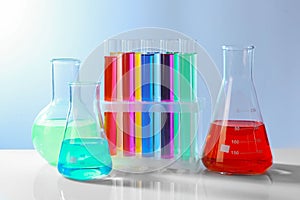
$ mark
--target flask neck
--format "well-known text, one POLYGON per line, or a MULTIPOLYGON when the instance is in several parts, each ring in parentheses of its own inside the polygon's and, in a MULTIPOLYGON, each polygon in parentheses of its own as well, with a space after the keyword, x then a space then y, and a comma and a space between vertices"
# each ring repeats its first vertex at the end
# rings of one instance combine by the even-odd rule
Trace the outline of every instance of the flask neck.
POLYGON ((92 120, 96 122, 101 126, 98 126, 102 128, 104 127, 103 122, 101 115, 100 102, 100 83, 92 82, 73 82, 70 86, 70 94, 71 92, 70 99, 70 114, 72 119, 75 120, 80 120, 84 119, 88 120, 92 120))
POLYGON ((70 94, 69 87, 69 83, 76 81, 78 79, 78 75, 80 63, 80 61, 75 59, 54 59, 50 62, 52 62, 52 101, 68 102, 69 100, 70 94))
POLYGON ((253 59, 254 47, 252 46, 247 47, 243 47, 223 46, 223 73, 224 73, 223 77, 223 81, 232 80, 239 81, 252 81, 252 71, 253 59))
POLYGON ((214 113, 214 120, 238 120, 263 121, 260 111, 256 93, 252 77, 253 56, 254 52, 253 53, 254 46, 243 48, 231 46, 224 46, 223 49, 224 70, 223 81, 220 89, 218 98, 214 113))

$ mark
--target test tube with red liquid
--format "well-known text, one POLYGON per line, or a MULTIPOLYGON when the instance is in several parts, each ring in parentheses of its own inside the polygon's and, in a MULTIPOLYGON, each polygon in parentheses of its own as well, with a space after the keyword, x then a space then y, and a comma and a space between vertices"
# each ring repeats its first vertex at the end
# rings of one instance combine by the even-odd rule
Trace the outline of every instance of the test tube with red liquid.
MULTIPOLYGON (((104 91, 104 100, 107 101, 112 102, 110 101, 115 101, 117 96, 116 90, 117 78, 117 57, 115 56, 105 56, 105 61, 104 80, 105 84, 104 91)), ((117 151, 116 147, 117 137, 116 115, 116 113, 114 112, 105 112, 104 115, 104 127, 105 131, 108 141, 111 155, 115 155, 117 151)))

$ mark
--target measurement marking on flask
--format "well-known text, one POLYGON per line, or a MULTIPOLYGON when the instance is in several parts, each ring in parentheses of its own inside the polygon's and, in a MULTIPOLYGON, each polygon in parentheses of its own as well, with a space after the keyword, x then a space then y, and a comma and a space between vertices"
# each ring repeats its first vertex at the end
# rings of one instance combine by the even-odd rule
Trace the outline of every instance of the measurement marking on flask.
POLYGON ((242 110, 238 108, 239 109, 236 109, 237 114, 238 113, 243 112, 256 112, 256 109, 255 108, 251 108, 248 110, 249 109, 243 110, 242 110))
MULTIPOLYGON (((232 142, 230 143, 235 144, 239 144, 240 142, 240 141, 235 139, 230 141, 232 142)), ((242 142, 244 142, 243 140, 242 142)))
POLYGON ((260 143, 261 141, 261 139, 251 140, 246 140, 248 141, 244 140, 233 139, 232 141, 231 139, 231 143, 235 145, 245 143, 260 143))
POLYGON ((231 154, 235 155, 239 155, 240 153, 240 152, 236 150, 233 150, 232 149, 231 154))
POLYGON ((255 154, 259 153, 259 154, 263 153, 263 150, 258 150, 254 152, 240 152, 241 156, 243 154, 255 154))

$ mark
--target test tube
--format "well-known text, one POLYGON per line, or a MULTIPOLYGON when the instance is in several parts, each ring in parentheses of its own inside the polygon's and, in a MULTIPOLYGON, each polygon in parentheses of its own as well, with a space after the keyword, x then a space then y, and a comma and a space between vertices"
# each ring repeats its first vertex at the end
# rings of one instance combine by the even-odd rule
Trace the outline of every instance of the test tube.
MULTIPOLYGON (((139 39, 128 39, 130 40, 126 40, 126 51, 129 52, 134 52, 134 60, 135 58, 134 67, 134 84, 135 82, 134 91, 134 97, 135 97, 134 101, 142 101, 142 93, 141 84, 142 80, 141 71, 141 40, 139 39)), ((135 146, 135 150, 136 156, 141 155, 142 149, 142 113, 140 112, 134 112, 135 118, 135 146)))
MULTIPOLYGON (((134 93, 134 72, 135 58, 135 54, 132 52, 127 52, 122 54, 122 72, 123 76, 122 79, 123 97, 123 101, 127 101, 131 102, 135 100, 134 93)), ((135 133, 134 112, 123 112, 123 155, 126 156, 131 156, 135 155, 135 133)))
MULTIPOLYGON (((198 159, 199 151, 199 145, 198 124, 198 114, 196 113, 191 113, 191 119, 192 117, 191 124, 192 133, 191 136, 192 142, 191 146, 192 148, 191 150, 192 158, 198 159)), ((196 49, 194 46, 192 50, 191 60, 192 76, 192 100, 193 102, 197 102, 198 101, 197 96, 198 87, 197 86, 198 83, 197 78, 197 54, 196 49)))
MULTIPOLYGON (((182 40, 182 53, 180 56, 180 101, 185 102, 192 102, 197 100, 196 96, 197 88, 196 89, 197 81, 196 65, 197 55, 195 51, 195 41, 191 40, 182 40)), ((188 160, 193 157, 197 156, 197 135, 196 130, 197 122, 197 115, 193 113, 189 112, 184 112, 180 114, 180 124, 181 122, 180 131, 180 144, 182 152, 182 160, 188 160)))
MULTIPOLYGON (((117 97, 116 101, 122 101, 123 90, 122 85, 122 56, 124 49, 124 40, 120 39, 109 39, 109 40, 105 42, 106 46, 106 51, 108 55, 115 56, 117 57, 117 85, 116 87, 117 97)), ((122 153, 123 149, 123 113, 119 111, 116 115, 117 135, 117 151, 122 153)))
MULTIPOLYGON (((192 90, 191 92, 191 76, 190 59, 190 55, 186 53, 182 53, 180 56, 180 101, 183 102, 191 102, 192 98, 191 97, 192 90)), ((190 141, 191 125, 190 126, 191 118, 191 114, 188 112, 183 112, 181 113, 180 114, 180 144, 182 153, 182 157, 180 157, 184 160, 188 160, 190 157, 190 145, 191 139, 190 141)))
MULTIPOLYGON (((179 56, 181 49, 181 40, 179 39, 169 39, 167 40, 162 40, 161 43, 161 48, 162 48, 164 52, 173 54, 174 55, 173 70, 174 68, 173 76, 173 80, 174 86, 173 90, 174 94, 174 102, 179 102, 179 60, 180 62, 179 56)), ((174 155, 176 156, 180 155, 180 116, 178 112, 174 112, 174 155)))
MULTIPOLYGON (((140 54, 141 48, 141 40, 139 39, 129 39, 124 41, 125 45, 124 51, 125 50, 126 52, 130 52, 134 53, 134 99, 131 100, 133 101, 142 101, 141 90, 141 52, 140 54)), ((135 112, 137 111, 133 112, 134 116, 134 130, 135 136, 134 134, 135 142, 135 151, 136 155, 140 155, 142 151, 142 116, 141 112, 135 112)))
MULTIPOLYGON (((117 56, 117 84, 116 89, 117 95, 116 100, 118 101, 122 101, 123 92, 122 81, 122 52, 124 51, 125 41, 121 39, 110 39, 104 44, 107 44, 107 48, 106 48, 109 55, 113 56, 117 56)), ((124 151, 123 150, 123 113, 117 113, 116 115, 117 135, 117 150, 120 152, 124 151)))
MULTIPOLYGON (((142 82, 141 63, 141 54, 140 52, 136 52, 135 55, 135 101, 142 101, 142 82)), ((135 112, 135 147, 136 153, 140 154, 142 151, 142 113, 140 112, 135 112)))
MULTIPOLYGON (((153 78, 153 54, 148 53, 144 53, 141 55, 142 65, 142 100, 145 101, 149 101, 149 102, 153 101, 153 86, 152 82, 153 78)), ((151 112, 142 112, 142 155, 146 157, 149 156, 153 156, 153 123, 152 125, 153 113, 151 112)))
MULTIPOLYGON (((179 52, 175 52, 174 55, 174 80, 174 102, 179 102, 179 90, 180 92, 179 83, 180 85, 179 79, 180 81, 179 74, 180 58, 180 54, 179 52)), ((174 155, 176 156, 180 155, 180 115, 178 112, 174 112, 174 155)))
MULTIPOLYGON (((173 102, 174 100, 174 95, 173 91, 174 87, 173 78, 173 72, 174 62, 173 64, 174 55, 172 54, 161 54, 161 62, 162 66, 161 77, 161 101, 168 102, 173 102)), ((161 121, 163 126, 161 132, 161 157, 164 158, 173 158, 174 156, 174 113, 172 112, 168 112, 163 114, 165 115, 165 119, 164 120, 163 116, 161 121)))
MULTIPOLYGON (((160 61, 161 45, 161 40, 152 39, 150 40, 144 40, 144 44, 143 46, 148 48, 143 49, 145 52, 149 54, 153 54, 153 78, 151 82, 153 90, 153 101, 158 103, 161 99, 161 65, 160 61)), ((153 127, 153 146, 154 156, 158 158, 162 157, 161 156, 161 113, 159 112, 153 112, 152 117, 153 115, 153 120, 150 122, 153 127)))
MULTIPOLYGON (((115 56, 105 56, 104 82, 105 83, 104 90, 104 100, 107 101, 115 101, 116 99, 116 86, 117 80, 116 82, 117 76, 117 57, 115 56)), ((116 122, 116 112, 105 112, 104 114, 105 126, 104 128, 108 141, 111 155, 116 155, 116 142, 117 137, 116 122)))
MULTIPOLYGON (((162 101, 161 100, 161 63, 160 59, 161 55, 159 52, 155 52, 153 56, 153 89, 154 87, 153 96, 153 101, 158 102, 162 101)), ((155 157, 158 157, 158 159, 161 155, 161 113, 159 112, 154 112, 153 114, 154 116, 153 124, 154 146, 154 151, 155 157)))

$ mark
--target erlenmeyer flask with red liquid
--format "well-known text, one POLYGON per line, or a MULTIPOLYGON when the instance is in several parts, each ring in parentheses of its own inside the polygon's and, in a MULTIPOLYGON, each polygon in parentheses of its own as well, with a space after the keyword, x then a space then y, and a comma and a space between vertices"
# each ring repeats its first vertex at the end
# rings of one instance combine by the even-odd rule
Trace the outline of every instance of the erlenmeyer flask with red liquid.
POLYGON ((252 71, 254 47, 252 46, 247 47, 223 46, 223 63, 224 71, 222 83, 214 110, 213 118, 203 151, 202 162, 208 170, 228 174, 242 174, 249 175, 262 174, 268 170, 272 164, 272 155, 264 123, 260 111, 252 76, 252 71))

